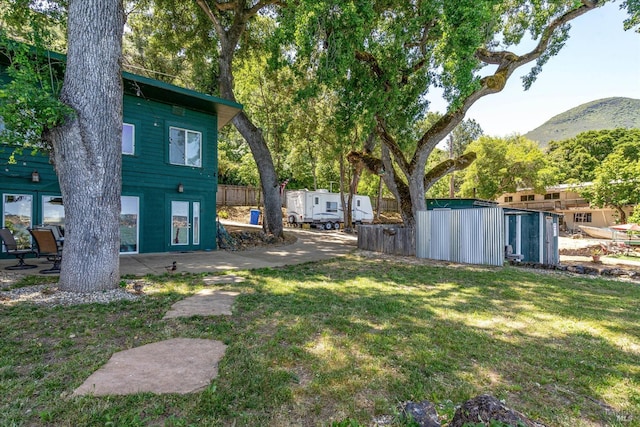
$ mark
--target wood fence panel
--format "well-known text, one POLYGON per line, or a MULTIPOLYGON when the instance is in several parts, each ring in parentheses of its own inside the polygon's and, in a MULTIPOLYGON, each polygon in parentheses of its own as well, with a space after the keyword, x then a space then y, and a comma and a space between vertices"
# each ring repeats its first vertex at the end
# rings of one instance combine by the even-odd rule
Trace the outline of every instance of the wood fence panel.
POLYGON ((362 225, 358 227, 358 247, 359 249, 395 255, 410 256, 415 255, 415 239, 413 230, 404 227, 396 226, 374 225, 362 225))

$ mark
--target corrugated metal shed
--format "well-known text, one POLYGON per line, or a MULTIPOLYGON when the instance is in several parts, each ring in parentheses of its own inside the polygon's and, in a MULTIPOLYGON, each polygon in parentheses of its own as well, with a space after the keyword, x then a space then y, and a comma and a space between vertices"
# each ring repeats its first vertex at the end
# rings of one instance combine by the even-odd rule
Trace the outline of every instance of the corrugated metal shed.
POLYGON ((559 219, 563 215, 551 212, 509 208, 504 208, 505 224, 505 244, 513 247, 513 253, 522 255, 522 261, 551 265, 559 264, 559 219))
POLYGON ((416 224, 416 257, 421 258, 426 258, 464 263, 502 266, 504 261, 503 213, 501 208, 494 207, 490 208, 442 209, 418 212, 416 224))
POLYGON ((511 252, 522 261, 551 265, 559 264, 559 213, 509 208, 499 208, 495 202, 473 199, 428 199, 427 204, 428 210, 418 213, 416 225, 416 257, 474 264, 503 265, 507 246, 511 246, 511 252))

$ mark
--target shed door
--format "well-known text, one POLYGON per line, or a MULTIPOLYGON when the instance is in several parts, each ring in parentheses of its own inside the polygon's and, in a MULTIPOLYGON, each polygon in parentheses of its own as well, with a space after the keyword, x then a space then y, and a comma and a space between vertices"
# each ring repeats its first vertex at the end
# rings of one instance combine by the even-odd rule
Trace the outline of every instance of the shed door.
POLYGON ((545 216, 545 230, 544 237, 545 235, 544 246, 544 263, 550 265, 557 263, 554 257, 554 230, 553 217, 549 216, 545 216))

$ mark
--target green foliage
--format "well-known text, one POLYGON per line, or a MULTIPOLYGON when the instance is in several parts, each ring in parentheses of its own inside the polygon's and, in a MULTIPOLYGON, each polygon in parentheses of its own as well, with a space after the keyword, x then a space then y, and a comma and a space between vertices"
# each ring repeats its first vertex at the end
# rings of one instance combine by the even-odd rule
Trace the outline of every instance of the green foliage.
MULTIPOLYGON (((36 18, 21 23, 21 25, 31 24, 33 31, 31 41, 36 44, 32 46, 14 40, 12 35, 0 28, 0 54, 8 65, 4 70, 5 78, 1 73, 3 69, 0 64, 0 144, 11 146, 19 152, 25 149, 35 151, 47 151, 48 148, 41 138, 46 131, 62 123, 73 111, 62 103, 58 98, 62 83, 60 78, 65 70, 61 56, 52 53, 42 47, 52 38, 52 34, 41 28, 42 22, 36 18)), ((19 9, 10 14, 3 15, 3 20, 13 23, 17 16, 27 19, 35 13, 18 14, 19 9)))
POLYGON ((592 186, 588 187, 584 190, 584 196, 593 204, 599 207, 610 206, 617 208, 620 215, 621 223, 627 221, 621 208, 626 205, 640 204, 640 142, 630 142, 617 146, 595 170, 595 179, 592 186))
POLYGON ((640 129, 628 129, 620 128, 612 130, 591 131, 580 133, 576 137, 564 140, 551 142, 548 149, 549 160, 557 170, 557 182, 590 182, 596 179, 596 169, 618 146, 626 144, 635 145, 640 145, 640 129))
POLYGON ((533 188, 537 191, 543 192, 545 186, 552 182, 552 171, 545 156, 535 143, 521 136, 513 136, 506 138, 499 138, 483 136, 469 145, 467 150, 477 153, 477 160, 463 172, 464 180, 460 191, 463 197, 473 197, 475 188, 476 197, 492 200, 497 196, 505 192, 514 192, 519 188, 533 188))

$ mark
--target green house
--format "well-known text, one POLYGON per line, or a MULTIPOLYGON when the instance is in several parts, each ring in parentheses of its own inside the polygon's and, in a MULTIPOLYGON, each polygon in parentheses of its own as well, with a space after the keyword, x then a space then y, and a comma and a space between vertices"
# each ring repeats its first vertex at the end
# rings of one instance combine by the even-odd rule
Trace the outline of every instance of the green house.
MULTIPOLYGON (((181 251, 216 250, 216 197, 218 181, 217 145, 218 131, 234 117, 243 107, 239 104, 130 73, 123 73, 124 96, 122 148, 122 207, 120 224, 121 236, 121 254, 181 251)), ((32 155, 28 152, 16 157, 16 164, 9 163, 10 148, 0 148, 0 193, 2 197, 0 211, 3 227, 11 228, 18 241, 28 240, 27 228, 39 225, 64 225, 65 213, 57 178, 47 154, 32 155)), ((0 63, 0 84, 7 81, 6 64, 0 63)))

